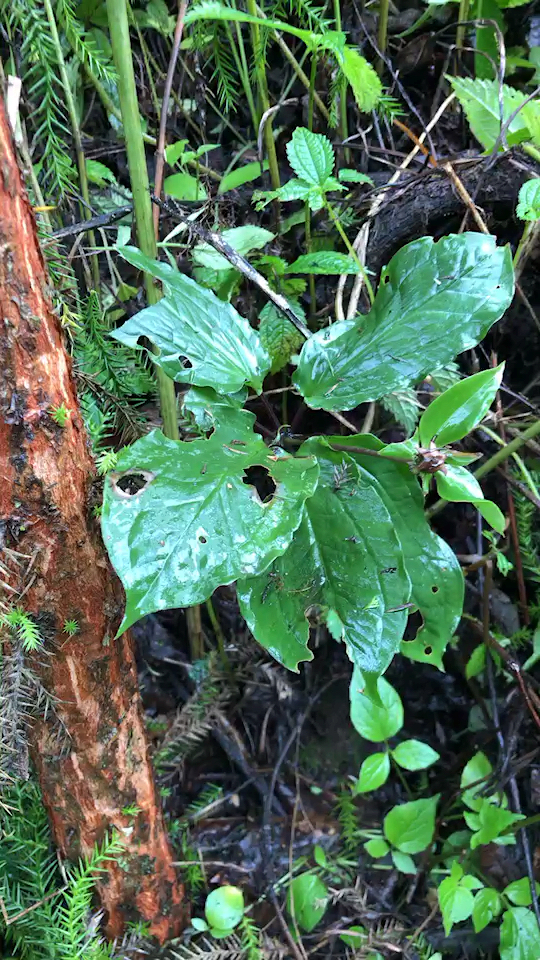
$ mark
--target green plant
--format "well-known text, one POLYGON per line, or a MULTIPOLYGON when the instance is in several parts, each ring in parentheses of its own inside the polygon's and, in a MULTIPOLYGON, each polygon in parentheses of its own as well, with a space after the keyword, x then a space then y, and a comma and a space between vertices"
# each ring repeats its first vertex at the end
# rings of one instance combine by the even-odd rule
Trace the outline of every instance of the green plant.
POLYGON ((0 626, 4 626, 10 629, 14 633, 25 652, 31 652, 38 649, 43 644, 43 639, 38 626, 27 612, 21 606, 10 608, 7 612, 0 614, 0 626))
POLYGON ((71 411, 65 407, 63 403, 56 407, 51 408, 50 413, 52 418, 58 426, 64 428, 67 424, 71 415, 71 411))
POLYGON ((206 921, 196 917, 192 921, 192 926, 200 932, 209 931, 214 938, 221 939, 229 936, 240 923, 244 915, 244 899, 242 891, 237 887, 229 885, 225 885, 214 890, 206 897, 205 910, 206 921))
POLYGON ((77 620, 73 618, 71 618, 64 621, 63 627, 63 631, 68 637, 72 637, 80 632, 80 626, 77 620))
MULTIPOLYGON (((162 608, 195 605, 207 599, 218 585, 236 581, 241 610, 255 637, 284 665, 296 671, 300 661, 310 659, 308 617, 318 616, 335 639, 344 643, 364 689, 378 701, 377 680, 399 649, 410 657, 442 667, 441 657, 461 614, 463 580, 455 555, 426 525, 418 476, 427 490, 433 478, 444 498, 473 503, 499 531, 505 520, 464 465, 474 459, 451 448, 487 413, 502 377, 502 366, 465 379, 444 392, 425 412, 411 441, 386 446, 374 436, 318 436, 299 443, 280 430, 269 447, 253 429, 254 415, 243 409, 247 386, 258 394, 273 361, 256 331, 234 308, 167 264, 153 261, 133 247, 120 249, 126 260, 164 283, 165 298, 128 320, 113 335, 122 343, 135 348, 141 336, 148 337, 157 351, 153 361, 174 380, 191 386, 184 396, 183 413, 197 437, 174 443, 155 430, 119 455, 115 472, 105 483, 103 535, 113 563, 126 588, 126 611, 121 630, 145 614, 162 608), (399 645, 410 610, 420 611, 424 623, 414 640, 399 645)), ((477 343, 508 306, 514 290, 510 251, 497 248, 492 237, 468 233, 437 242, 425 237, 403 248, 384 271, 369 315, 338 322, 307 337, 300 351, 293 383, 310 407, 334 411, 349 409, 420 381, 427 372, 447 364, 455 354, 477 343)), ((293 142, 307 180, 301 194, 319 198, 333 168, 333 155, 327 139, 299 131, 293 142)))

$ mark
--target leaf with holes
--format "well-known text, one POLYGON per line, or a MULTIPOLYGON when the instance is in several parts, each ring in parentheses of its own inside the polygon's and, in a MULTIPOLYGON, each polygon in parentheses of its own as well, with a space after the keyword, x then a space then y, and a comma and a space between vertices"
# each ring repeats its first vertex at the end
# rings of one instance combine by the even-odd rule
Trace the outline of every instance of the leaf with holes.
POLYGON ((218 299, 213 292, 204 288, 169 265, 152 260, 133 247, 124 247, 119 251, 125 259, 139 269, 147 272, 163 282, 167 294, 158 303, 141 311, 112 333, 117 340, 135 348, 140 337, 145 336, 160 350, 158 355, 152 354, 152 360, 159 365, 171 379, 200 386, 217 386, 222 393, 234 393, 246 384, 250 384, 257 393, 261 392, 263 379, 270 367, 270 359, 263 347, 257 334, 230 304, 218 299))
POLYGON ((392 259, 384 272, 370 313, 352 320, 339 321, 313 335, 303 346, 294 382, 310 407, 338 411, 352 409, 362 402, 373 400, 419 381, 433 369, 449 361, 457 354, 476 345, 510 304, 514 288, 511 252, 508 248, 497 248, 494 237, 470 233, 444 238, 436 242, 427 236, 404 246, 392 259))
POLYGON ((322 438, 313 438, 300 448, 300 454, 316 456, 320 467, 320 479, 314 496, 306 501, 303 520, 296 532, 292 546, 271 570, 238 584, 241 610, 256 639, 283 662, 295 657, 298 651, 306 648, 308 633, 307 615, 315 603, 337 639, 345 643, 349 657, 361 669, 365 683, 384 672, 399 647, 407 616, 406 606, 411 588, 392 521, 370 475, 346 455, 330 450, 322 438), (304 558, 299 576, 298 557, 304 558))
POLYGON ((303 502, 315 491, 318 474, 317 462, 310 456, 293 457, 278 450, 269 450, 253 431, 254 415, 233 407, 217 421, 211 437, 187 442, 172 442, 155 430, 118 455, 117 470, 107 476, 102 519, 104 540, 114 566, 126 589, 126 609, 122 631, 146 614, 163 609, 188 606, 203 602, 220 584, 227 584, 242 576, 259 574, 286 550, 301 519, 303 502))
MULTIPOLYGON (((450 547, 431 530, 425 518, 423 497, 417 480, 407 465, 377 457, 355 453, 351 449, 351 455, 362 468, 370 474, 393 520, 396 532, 402 547, 406 567, 412 583, 411 599, 422 617, 422 624, 413 640, 403 641, 400 651, 414 660, 431 663, 442 670, 442 654, 457 628, 462 613, 464 590, 464 580, 458 560, 450 547)), ((333 442, 376 451, 385 447, 379 439, 369 435, 328 438, 333 442)))

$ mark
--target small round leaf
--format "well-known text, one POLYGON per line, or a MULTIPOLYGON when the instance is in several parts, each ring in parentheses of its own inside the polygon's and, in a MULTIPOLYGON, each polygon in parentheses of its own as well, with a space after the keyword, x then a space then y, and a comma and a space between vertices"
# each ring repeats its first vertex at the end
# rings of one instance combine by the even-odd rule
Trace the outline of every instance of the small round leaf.
POLYGON ((399 744, 392 752, 393 759, 404 769, 411 771, 416 771, 425 769, 433 764, 440 758, 439 754, 428 745, 415 739, 411 739, 399 744))
POLYGON ((231 930, 238 925, 244 915, 244 899, 242 891, 236 886, 226 885, 211 892, 206 899, 205 908, 205 913, 209 926, 221 930, 231 930))
POLYGON ((294 916, 299 927, 307 933, 311 932, 321 919, 326 911, 328 898, 328 891, 322 880, 315 873, 303 873, 293 879, 289 887, 287 899, 287 908, 290 915, 294 916))

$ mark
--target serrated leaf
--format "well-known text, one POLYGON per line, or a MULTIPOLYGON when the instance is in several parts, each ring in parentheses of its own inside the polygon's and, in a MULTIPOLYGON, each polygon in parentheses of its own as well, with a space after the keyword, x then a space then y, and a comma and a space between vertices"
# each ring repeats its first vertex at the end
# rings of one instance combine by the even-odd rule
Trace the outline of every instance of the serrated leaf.
POLYGON ((504 809, 493 804, 489 798, 481 798, 480 805, 478 811, 478 829, 473 835, 470 842, 471 850, 475 850, 478 846, 490 843, 499 837, 508 827, 525 817, 521 814, 516 814, 511 811, 504 809))
POLYGON ((107 476, 102 517, 104 542, 126 592, 126 609, 122 631, 148 612, 200 603, 221 584, 231 583, 239 577, 256 574, 268 567, 289 545, 300 520, 303 502, 314 492, 318 474, 317 462, 311 457, 293 457, 268 449, 253 431, 254 415, 234 407, 218 422, 210 438, 178 443, 167 439, 157 430, 147 435, 118 455, 117 470, 107 476), (275 485, 275 495, 263 503, 245 470, 261 466, 275 485), (130 474, 142 488, 129 494, 130 474), (129 484, 127 493, 122 487, 122 482, 129 484))
POLYGON ((293 878, 289 885, 287 900, 287 908, 289 915, 294 916, 299 927, 307 933, 311 932, 323 917, 326 911, 328 899, 328 889, 320 878, 314 873, 304 873, 293 878))
POLYGON ((222 178, 218 188, 218 195, 222 195, 245 184, 260 178, 263 172, 268 170, 269 165, 267 160, 263 160, 262 169, 259 161, 253 161, 236 168, 224 176, 222 178))
POLYGON ((368 184, 372 186, 374 185, 374 181, 368 175, 356 170, 345 168, 338 171, 338 179, 343 182, 362 183, 368 184))
POLYGON ((263 210, 273 199, 278 199, 282 202, 289 202, 297 199, 309 201, 314 192, 318 195, 320 192, 320 187, 311 184, 301 179, 293 178, 281 187, 275 190, 267 191, 254 191, 252 200, 255 204, 256 210, 263 210))
POLYGON ((333 147, 327 137, 314 133, 303 127, 299 127, 294 130, 291 140, 286 147, 289 162, 297 176, 309 184, 317 186, 324 184, 333 171, 335 159, 333 147))
POLYGON ((412 739, 403 742, 392 750, 392 756, 396 763, 401 767, 409 771, 416 771, 425 769, 433 764, 440 759, 440 755, 427 744, 421 741, 412 739))
POLYGON ((420 444, 427 448, 433 440, 440 447, 457 442, 469 433, 486 415, 495 397, 501 383, 504 369, 504 362, 497 367, 491 368, 464 379, 436 398, 428 407, 421 417, 418 429, 420 444))
POLYGON ((377 399, 420 380, 435 367, 478 343, 511 302, 514 286, 511 254, 509 248, 497 248, 493 237, 470 233, 444 238, 436 243, 427 236, 405 246, 394 256, 383 273, 373 307, 367 316, 337 322, 313 335, 303 346, 294 382, 310 407, 332 410, 350 410, 365 401, 377 399))
POLYGON ((499 895, 496 890, 489 888, 484 888, 477 893, 474 899, 474 904, 472 914, 473 926, 476 933, 480 933, 501 911, 501 903, 499 895))
POLYGON ((87 174, 89 181, 101 187, 105 186, 107 182, 117 184, 117 179, 114 173, 105 165, 98 161, 86 158, 85 163, 87 174))
POLYGON ((270 367, 270 359, 263 347, 257 334, 230 304, 218 299, 213 292, 202 287, 167 264, 151 260, 134 247, 124 247, 119 251, 128 262, 163 282, 166 294, 158 303, 139 312, 111 334, 122 343, 135 348, 141 335, 146 337, 160 350, 159 355, 152 354, 152 360, 160 366, 171 379, 200 386, 218 386, 222 393, 234 393, 246 384, 251 384, 257 393, 261 392, 263 379, 270 367))
POLYGON ((198 178, 184 172, 180 172, 166 177, 163 184, 163 189, 165 194, 179 200, 188 201, 203 201, 208 199, 207 191, 198 178))
POLYGON ((415 430, 420 412, 420 406, 416 395, 416 391, 412 388, 404 388, 381 398, 380 402, 384 409, 391 413, 399 425, 405 430, 407 437, 411 436, 415 430))
POLYGON ((432 841, 435 829, 435 815, 439 795, 414 801, 396 806, 384 818, 383 827, 385 836, 392 846, 405 853, 413 854, 418 853, 426 849, 432 841))
POLYGON ((534 913, 526 908, 520 907, 514 907, 504 911, 500 932, 500 960, 537 960, 540 955, 540 930, 534 913))
POLYGON ((379 77, 374 69, 355 47, 345 46, 341 55, 338 59, 346 78, 352 89, 357 105, 362 112, 369 112, 375 108, 382 94, 382 85, 379 77))
POLYGON ((390 760, 387 752, 380 752, 368 756, 363 762, 361 766, 358 779, 355 785, 355 794, 360 793, 364 793, 376 790, 385 783, 388 778, 390 771, 390 760))
MULTIPOLYGON (((486 150, 492 150, 500 133, 501 125, 501 114, 499 102, 499 81, 495 80, 448 77, 455 93, 467 117, 472 133, 486 150)), ((506 131, 506 140, 509 146, 516 145, 529 137, 529 131, 523 113, 519 112, 510 123, 506 131)), ((502 84, 503 110, 503 122, 507 121, 517 108, 526 101, 526 96, 517 90, 502 84)), ((499 151, 504 148, 499 143, 499 151)))
POLYGON ((445 391, 461 380, 461 376, 458 365, 453 361, 450 362, 444 366, 437 369, 429 375, 429 379, 435 390, 441 392, 445 391))
POLYGON ((325 275, 356 274, 359 272, 358 264, 351 258, 345 254, 333 251, 321 251, 306 254, 301 256, 286 268, 286 273, 318 274, 325 275))
POLYGON ((372 742, 381 742, 387 740, 396 734, 402 728, 404 719, 402 702, 398 693, 384 677, 379 678, 377 685, 380 703, 376 703, 364 693, 362 676, 359 670, 355 667, 350 686, 350 711, 351 721, 356 730, 363 738, 372 742))
MULTIPOLYGON (((274 239, 275 234, 270 231, 258 226, 249 224, 244 226, 223 230, 220 234, 223 240, 242 256, 246 256, 252 251, 261 249, 274 239)), ((209 243, 199 243, 194 247, 192 256, 194 264, 217 271, 230 270, 232 265, 224 256, 216 251, 209 243)))
MULTIPOLYGON (((345 455, 332 451, 317 437, 301 446, 299 453, 316 455, 321 472, 315 495, 306 502, 303 520, 297 531, 298 550, 309 560, 310 566, 302 565, 306 575, 301 584, 295 584, 296 544, 294 553, 287 552, 274 570, 238 585, 241 610, 257 640, 273 652, 279 645, 285 657, 291 637, 296 649, 300 621, 315 603, 340 621, 342 636, 350 658, 362 671, 365 681, 384 672, 397 649, 406 621, 405 605, 410 589, 393 524, 370 476, 345 455), (282 591, 278 591, 277 602, 271 611, 266 605, 267 590, 275 572, 287 583, 295 583, 288 596, 286 605, 281 606, 282 591)), ((301 631, 301 642, 305 644, 306 626, 301 631)))
POLYGON ((532 222, 540 219, 540 178, 536 178, 526 181, 521 187, 519 193, 516 214, 521 220, 532 222))
MULTIPOLYGON (((421 614, 423 623, 414 639, 401 643, 401 652, 412 659, 430 663, 442 669, 442 653, 456 630, 462 613, 464 590, 464 581, 460 565, 452 549, 431 530, 425 518, 423 497, 417 480, 406 464, 400 464, 383 458, 350 453, 379 484, 378 491, 392 518, 402 547, 406 567, 412 582, 411 599, 421 614)), ((379 439, 369 435, 359 435, 346 438, 340 436, 339 441, 354 447, 382 450, 385 446, 379 439)))
MULTIPOLYGON (((304 339, 288 318, 273 303, 268 303, 263 308, 260 315, 259 334, 263 346, 271 358, 271 373, 276 373, 289 363, 292 356, 300 349, 304 339)), ((301 320, 305 320, 305 314, 298 301, 288 300, 289 304, 301 320)))

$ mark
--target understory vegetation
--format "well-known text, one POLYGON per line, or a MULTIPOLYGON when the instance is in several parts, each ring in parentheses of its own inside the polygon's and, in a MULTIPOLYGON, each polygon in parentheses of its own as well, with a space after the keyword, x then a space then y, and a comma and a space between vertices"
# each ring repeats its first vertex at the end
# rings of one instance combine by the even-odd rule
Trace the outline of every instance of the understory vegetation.
MULTIPOLYGON (((56 655, 48 627, 10 585, 9 571, 28 562, 4 516, 0 525, 0 955, 10 960, 65 960, 144 957, 270 960, 321 958, 490 958, 539 960, 540 650, 540 334, 540 16, 524 0, 372 0, 326 0, 180 0, 0 0, 0 49, 5 103, 36 222, 52 300, 77 387, 80 411, 95 465, 86 506, 125 593, 122 622, 105 647, 131 629, 156 786, 189 908, 184 932, 158 946, 146 924, 128 919, 123 937, 110 938, 98 898, 108 870, 130 873, 124 841, 141 813, 136 801, 121 810, 128 827, 105 831, 91 854, 71 863, 55 847, 31 748, 33 726, 59 708, 34 665, 56 655)), ((60 646, 85 636, 75 597, 72 616, 61 620, 60 646)), ((44 411, 60 433, 80 414, 62 403, 44 411)), ((69 751, 70 732, 58 722, 58 756, 69 751)))

